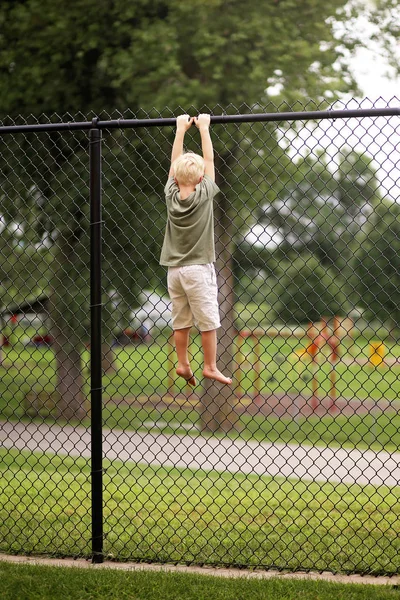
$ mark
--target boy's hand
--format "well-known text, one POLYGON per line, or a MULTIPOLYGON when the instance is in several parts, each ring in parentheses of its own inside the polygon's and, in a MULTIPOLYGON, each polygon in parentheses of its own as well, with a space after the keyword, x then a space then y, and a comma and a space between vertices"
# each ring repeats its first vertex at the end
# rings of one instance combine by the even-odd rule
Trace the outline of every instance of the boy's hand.
POLYGON ((187 114, 184 114, 177 117, 176 122, 177 131, 181 131, 186 132, 191 126, 193 122, 194 118, 195 117, 191 117, 187 114))
POLYGON ((208 114, 200 114, 195 120, 195 124, 198 129, 205 128, 203 129, 208 129, 210 126, 210 115, 208 114))

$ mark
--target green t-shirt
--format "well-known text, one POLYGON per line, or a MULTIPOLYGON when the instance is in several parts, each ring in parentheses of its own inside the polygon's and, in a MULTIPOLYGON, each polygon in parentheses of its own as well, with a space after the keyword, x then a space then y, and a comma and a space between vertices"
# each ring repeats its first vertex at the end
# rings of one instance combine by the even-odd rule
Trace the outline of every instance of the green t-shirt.
POLYGON ((213 203, 214 196, 219 192, 219 188, 206 174, 194 190, 185 200, 181 200, 179 188, 174 179, 170 177, 165 187, 167 214, 167 223, 160 260, 160 264, 164 266, 183 266, 199 264, 206 264, 215 262, 213 203))

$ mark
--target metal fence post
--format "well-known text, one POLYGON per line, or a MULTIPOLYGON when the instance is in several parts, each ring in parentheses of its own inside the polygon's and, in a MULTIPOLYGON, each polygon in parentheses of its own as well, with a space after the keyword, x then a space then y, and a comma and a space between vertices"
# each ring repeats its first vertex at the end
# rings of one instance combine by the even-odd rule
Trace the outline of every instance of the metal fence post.
POLYGON ((89 132, 90 180, 90 300, 91 322, 90 357, 91 373, 91 466, 92 520, 92 563, 103 563, 103 523, 102 438, 102 362, 101 351, 102 307, 101 272, 102 246, 102 234, 101 179, 101 131, 97 126, 98 118, 94 118, 89 132))

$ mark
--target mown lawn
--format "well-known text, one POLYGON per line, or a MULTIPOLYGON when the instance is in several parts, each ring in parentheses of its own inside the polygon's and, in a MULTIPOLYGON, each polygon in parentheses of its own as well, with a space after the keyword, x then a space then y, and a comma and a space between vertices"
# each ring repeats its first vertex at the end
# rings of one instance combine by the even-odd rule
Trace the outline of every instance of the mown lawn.
POLYGON ((82 569, 71 567, 57 567, 34 565, 18 565, 0 562, 0 577, 2 588, 2 600, 53 600, 58 597, 68 600, 236 600, 391 600, 398 597, 398 590, 389 585, 361 585, 320 581, 297 580, 277 578, 260 580, 246 578, 228 579, 203 575, 162 572, 134 571, 122 572, 110 569, 82 569))
MULTIPOLYGON (((104 377, 104 399, 127 399, 127 403, 117 404, 107 402, 104 411, 104 427, 140 430, 154 430, 166 433, 186 433, 195 432, 200 418, 196 409, 167 408, 162 402, 151 408, 132 405, 133 396, 152 397, 161 401, 167 393, 168 383, 168 345, 161 340, 157 343, 115 349, 117 370, 113 375, 104 377)), ((239 434, 245 439, 255 439, 261 441, 367 448, 377 450, 398 451, 400 447, 400 415, 399 411, 346 417, 342 415, 304 418, 285 418, 242 415, 241 420, 244 430, 239 434)), ((55 385, 55 368, 53 352, 49 349, 21 348, 7 350, 0 372, 0 419, 23 419, 23 397, 31 389, 52 391, 55 385)), ((262 362, 266 367, 261 371, 262 393, 296 393, 309 395, 311 391, 311 366, 300 362, 294 351, 303 343, 293 339, 286 340, 278 338, 264 340, 262 344, 262 362)), ((369 366, 339 364, 337 368, 338 393, 345 397, 361 399, 365 397, 395 401, 399 399, 400 384, 399 367, 382 367, 373 369, 369 366)), ((242 361, 242 392, 245 396, 253 390, 254 370, 251 366, 255 359, 252 342, 248 341, 241 347, 242 361)), ((329 390, 329 369, 326 365, 321 367, 318 376, 322 394, 329 390)), ((200 351, 194 342, 194 354, 193 365, 200 372, 200 351)), ((364 345, 360 344, 360 353, 367 356, 368 346, 365 340, 364 345)), ((85 370, 86 383, 85 390, 89 396, 89 372, 85 370)), ((88 354, 84 353, 83 362, 88 363, 88 354)), ((395 353, 397 346, 391 348, 391 356, 395 353)))
MULTIPOLYGON (((151 344, 115 348, 116 372, 109 376, 104 375, 104 394, 106 398, 138 395, 165 394, 169 385, 168 375, 170 368, 168 359, 170 347, 166 338, 161 337, 151 344)), ((260 344, 260 366, 261 390, 263 394, 292 392, 310 395, 312 390, 311 379, 314 367, 296 353, 306 347, 306 340, 263 337, 260 344)), ((1 382, 2 411, 11 402, 16 409, 24 394, 30 389, 53 389, 55 382, 55 371, 54 356, 51 349, 18 346, 4 350, 4 361, 0 368, 1 382)), ((336 368, 338 395, 347 398, 400 399, 400 366, 372 367, 368 364, 346 363, 352 357, 345 347, 336 368)), ((244 393, 251 393, 254 389, 256 355, 253 342, 247 339, 236 354, 236 366, 233 375, 235 382, 239 382, 244 393)), ((321 396, 328 394, 330 389, 330 366, 326 356, 321 355, 317 375, 321 396)), ((201 380, 201 364, 202 358, 198 336, 193 339, 191 348, 193 368, 201 380)), ((368 341, 360 338, 356 350, 351 350, 357 359, 368 359, 368 341)), ((400 352, 400 347, 391 344, 387 349, 387 356, 396 357, 400 352)), ((83 356, 83 363, 87 365, 90 359, 86 351, 83 356)), ((175 390, 182 389, 182 383, 178 381, 175 390)), ((87 381, 90 377, 87 368, 84 372, 87 381)), ((89 391, 89 381, 85 390, 89 391)))
MULTIPOLYGON (((132 560, 277 568, 293 570, 306 569, 337 572, 398 573, 400 569, 400 488, 393 488, 308 482, 250 475, 198 471, 105 461, 104 486, 104 552, 121 560, 132 560)), ((91 489, 89 461, 47 454, 21 452, 2 449, 0 455, 0 552, 45 554, 56 556, 89 556, 91 552, 91 489)))

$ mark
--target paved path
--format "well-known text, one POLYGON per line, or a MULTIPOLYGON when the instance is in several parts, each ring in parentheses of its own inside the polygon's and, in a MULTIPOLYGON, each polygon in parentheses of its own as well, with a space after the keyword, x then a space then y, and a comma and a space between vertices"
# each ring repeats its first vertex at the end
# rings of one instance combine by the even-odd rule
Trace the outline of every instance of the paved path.
MULTIPOLYGON (((287 393, 277 393, 261 394, 255 397, 243 395, 238 396, 235 410, 237 414, 246 414, 256 416, 262 415, 267 416, 271 415, 275 418, 292 418, 316 416, 322 417, 329 416, 348 416, 369 414, 374 415, 379 415, 383 413, 400 414, 400 404, 399 400, 344 398, 338 397, 333 404, 329 396, 315 398, 315 406, 313 405, 312 396, 289 392, 287 393)), ((152 409, 156 407, 165 406, 173 408, 185 408, 189 410, 200 410, 201 402, 196 392, 192 390, 184 394, 167 394, 152 396, 112 397, 104 402, 119 406, 133 405, 146 406, 152 409)))
MULTIPOLYGON (((160 466, 213 470, 224 472, 290 477, 320 482, 336 482, 394 486, 400 486, 400 453, 379 452, 289 444, 261 443, 250 441, 210 438, 196 436, 112 430, 103 430, 103 452, 106 459, 160 466)), ((90 457, 90 432, 87 428, 44 424, 0 422, 0 447, 47 452, 76 457, 90 457)))

